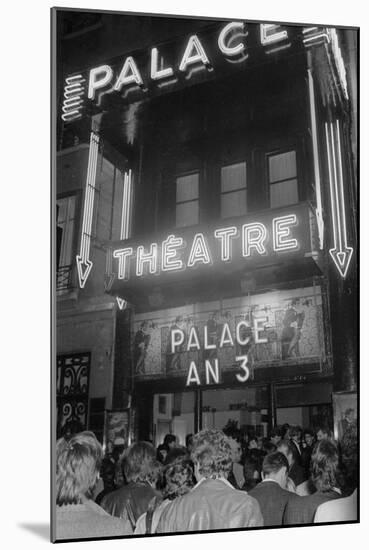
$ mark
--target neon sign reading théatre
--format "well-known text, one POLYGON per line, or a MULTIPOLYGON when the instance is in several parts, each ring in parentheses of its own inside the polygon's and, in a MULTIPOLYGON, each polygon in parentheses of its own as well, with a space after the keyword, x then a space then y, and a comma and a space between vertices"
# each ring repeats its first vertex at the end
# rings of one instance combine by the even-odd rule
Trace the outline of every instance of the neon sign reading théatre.
POLYGON ((233 225, 225 226, 208 233, 198 232, 189 238, 171 234, 160 242, 153 242, 148 245, 127 246, 113 250, 113 257, 116 261, 114 271, 120 280, 128 281, 132 276, 139 278, 149 275, 157 275, 168 272, 177 272, 204 266, 211 266, 216 262, 228 263, 233 261, 237 256, 246 260, 258 257, 267 257, 272 254, 277 255, 289 252, 299 251, 300 245, 299 241, 294 235, 294 231, 299 225, 299 219, 295 212, 270 218, 263 223, 258 221, 243 224, 239 226, 233 225))

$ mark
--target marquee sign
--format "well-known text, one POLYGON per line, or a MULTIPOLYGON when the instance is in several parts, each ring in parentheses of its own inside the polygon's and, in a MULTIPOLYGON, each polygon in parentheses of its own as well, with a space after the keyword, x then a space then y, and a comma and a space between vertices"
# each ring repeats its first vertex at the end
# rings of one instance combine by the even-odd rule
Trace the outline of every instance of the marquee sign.
POLYGON ((103 98, 111 94, 117 94, 129 101, 141 99, 149 92, 153 95, 170 90, 177 85, 191 84, 195 77, 195 81, 214 78, 219 71, 226 72, 234 69, 238 66, 242 67, 262 62, 264 58, 290 48, 297 39, 307 48, 322 43, 331 43, 332 56, 338 68, 343 88, 346 89, 346 76, 335 29, 313 27, 284 26, 276 24, 260 24, 232 21, 214 32, 214 26, 210 24, 210 29, 186 37, 184 41, 168 44, 154 45, 147 51, 134 52, 122 58, 116 59, 70 75, 65 78, 64 94, 61 117, 66 124, 82 117, 86 100, 96 105, 101 105, 103 98))
POLYGON ((294 258, 312 256, 315 251, 315 217, 309 205, 303 202, 294 206, 264 211, 256 214, 250 213, 247 217, 230 219, 222 226, 217 225, 205 227, 201 226, 173 230, 172 234, 157 235, 154 241, 144 243, 131 240, 116 243, 112 250, 112 269, 115 279, 111 288, 112 293, 119 292, 124 296, 124 289, 132 284, 136 285, 145 280, 168 282, 190 275, 210 273, 215 270, 224 271, 269 264, 294 258))
POLYGON ((209 303, 193 304, 154 312, 135 315, 133 342, 134 375, 139 378, 151 378, 181 376, 188 387, 221 383, 224 373, 229 371, 237 382, 243 384, 252 377, 254 369, 267 365, 268 367, 292 364, 319 363, 324 355, 322 298, 319 286, 277 291, 259 295, 245 296, 209 303))

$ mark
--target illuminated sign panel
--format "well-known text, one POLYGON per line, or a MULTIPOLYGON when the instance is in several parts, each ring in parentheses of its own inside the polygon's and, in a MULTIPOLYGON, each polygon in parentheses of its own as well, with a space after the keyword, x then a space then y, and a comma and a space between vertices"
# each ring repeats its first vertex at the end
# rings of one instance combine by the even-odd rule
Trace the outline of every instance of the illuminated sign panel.
POLYGON ((224 227, 213 226, 177 229, 168 235, 157 235, 149 242, 135 242, 129 239, 113 245, 113 254, 112 270, 117 276, 112 290, 124 292, 125 284, 138 284, 142 280, 152 280, 158 278, 164 282, 175 281, 187 274, 205 273, 237 268, 254 267, 258 265, 279 262, 312 254, 313 250, 312 226, 315 219, 309 206, 305 202, 291 207, 251 214, 244 218, 231 219, 224 227))
POLYGON ((338 43, 327 29, 318 27, 296 28, 275 24, 249 24, 237 21, 226 24, 215 33, 213 29, 202 31, 170 44, 154 44, 146 51, 140 51, 122 58, 117 58, 76 74, 68 75, 65 80, 64 98, 61 115, 64 122, 69 122, 81 117, 82 108, 85 99, 101 106, 104 97, 112 93, 133 101, 149 93, 155 95, 165 90, 191 82, 196 74, 196 81, 213 78, 220 73, 229 73, 239 66, 241 68, 263 62, 263 56, 268 58, 292 46, 298 34, 301 43, 308 48, 326 41, 333 49, 334 59, 338 59, 337 65, 340 69, 340 75, 344 76, 338 43), (249 32, 250 27, 258 27, 256 34, 249 32))
POLYGON ((222 383, 223 374, 228 371, 237 383, 243 384, 252 377, 255 369, 265 366, 312 364, 318 365, 324 356, 324 341, 322 329, 323 307, 320 286, 270 292, 206 303, 200 303, 135 315, 133 340, 134 344, 133 355, 135 377, 152 378, 181 376, 188 387, 222 383))

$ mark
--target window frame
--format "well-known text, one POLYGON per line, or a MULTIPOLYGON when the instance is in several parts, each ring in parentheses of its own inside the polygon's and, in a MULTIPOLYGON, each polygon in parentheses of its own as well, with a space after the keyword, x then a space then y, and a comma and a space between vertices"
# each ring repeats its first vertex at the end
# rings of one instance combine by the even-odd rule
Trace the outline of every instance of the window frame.
POLYGON ((224 161, 221 163, 219 171, 219 191, 220 195, 219 206, 219 216, 221 220, 227 220, 235 216, 222 217, 222 198, 224 195, 233 193, 245 190, 246 194, 246 202, 245 207, 246 207, 244 215, 249 212, 248 203, 248 191, 249 187, 248 182, 248 166, 249 162, 246 155, 245 156, 235 157, 235 159, 224 161), (231 191, 222 191, 222 169, 234 165, 241 164, 243 163, 245 164, 246 172, 246 178, 245 187, 229 190, 231 191))
POLYGON ((175 178, 175 227, 180 229, 188 227, 192 227, 200 224, 201 213, 200 210, 200 200, 201 178, 201 169, 194 169, 190 170, 176 174, 174 180, 175 178), (196 199, 192 199, 180 201, 177 201, 177 182, 179 178, 182 178, 196 174, 198 175, 198 190, 196 199), (196 223, 187 225, 177 225, 177 206, 183 204, 192 203, 197 201, 198 207, 198 218, 196 223))
POLYGON ((265 152, 266 170, 267 195, 268 209, 276 209, 286 207, 301 202, 300 186, 299 169, 299 152, 297 144, 291 144, 290 146, 286 146, 282 148, 274 149, 266 153, 265 152), (271 182, 270 179, 270 158, 290 152, 295 152, 295 162, 296 174, 295 176, 282 179, 271 182), (274 206, 271 205, 271 186, 280 183, 288 182, 296 179, 297 202, 282 205, 274 206))

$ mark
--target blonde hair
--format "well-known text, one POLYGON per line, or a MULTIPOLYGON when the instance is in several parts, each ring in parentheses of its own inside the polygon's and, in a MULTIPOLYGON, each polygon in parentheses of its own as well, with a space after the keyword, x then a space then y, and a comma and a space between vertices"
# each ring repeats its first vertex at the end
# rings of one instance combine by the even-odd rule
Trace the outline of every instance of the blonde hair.
POLYGON ((91 498, 97 479, 100 468, 103 455, 102 449, 93 432, 85 431, 71 437, 69 441, 62 439, 58 440, 56 447, 56 501, 57 505, 77 504, 82 502, 83 498, 91 498))

